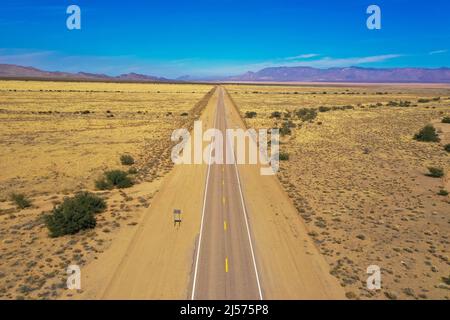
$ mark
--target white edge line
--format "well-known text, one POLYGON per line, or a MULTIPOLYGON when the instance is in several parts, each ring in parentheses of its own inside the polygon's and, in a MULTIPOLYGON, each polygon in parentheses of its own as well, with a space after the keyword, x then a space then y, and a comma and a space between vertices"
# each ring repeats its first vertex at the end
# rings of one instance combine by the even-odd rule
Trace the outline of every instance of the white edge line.
MULTIPOLYGON (((250 246, 252 257, 258 288, 260 299, 261 300, 263 300, 258 271, 255 258, 252 242, 251 236, 250 234, 246 208, 244 201, 239 174, 237 167, 236 159, 234 150, 233 149, 233 154, 235 170, 237 178, 241 201, 241 205, 243 209, 243 213, 245 220, 247 231, 250 246)), ((225 123, 226 121, 226 112, 225 114, 225 123)), ((225 106, 225 101, 224 104, 225 106)), ((229 143, 228 139, 227 140, 229 143)))
MULTIPOLYGON (((210 149, 208 167, 206 181, 205 186, 204 197, 201 222, 199 239, 196 258, 194 273, 193 285, 192 289, 191 300, 194 300, 195 296, 196 282, 198 266, 199 256, 200 253, 203 227, 203 223, 204 219, 205 211, 207 196, 207 192, 209 184, 210 169, 211 165, 212 152, 213 148, 210 149)), ((216 127, 217 113, 217 106, 216 104, 216 109, 214 113, 214 128, 216 127)))

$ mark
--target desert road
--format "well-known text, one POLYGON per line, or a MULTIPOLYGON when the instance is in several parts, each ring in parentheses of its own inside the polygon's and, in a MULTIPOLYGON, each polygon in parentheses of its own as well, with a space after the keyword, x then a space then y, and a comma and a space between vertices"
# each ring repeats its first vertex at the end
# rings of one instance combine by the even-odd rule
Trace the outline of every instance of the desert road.
MULTIPOLYGON (((249 224, 236 163, 232 164, 218 164, 214 163, 208 166, 200 233, 197 249, 191 298, 196 299, 263 299, 249 224)), ((221 131, 224 138, 227 125, 224 101, 224 90, 220 88, 215 116, 215 128, 221 131)), ((224 141, 222 154, 225 155, 226 142, 224 141)))
MULTIPOLYGON (((260 165, 244 164, 202 164, 176 165, 164 178, 150 206, 142 217, 136 229, 118 234, 109 248, 96 260, 87 265, 82 271, 83 292, 78 298, 85 299, 250 299, 345 299, 344 292, 337 279, 330 275, 330 268, 316 247, 290 198, 286 194, 276 176, 260 176, 260 165), (172 212, 175 208, 182 210, 182 222, 178 227, 174 227, 172 212)), ((222 131, 226 129, 246 128, 237 108, 224 88, 219 85, 209 99, 200 117, 203 132, 214 127, 222 131)), ((209 156, 215 156, 214 150, 209 156)), ((209 144, 204 142, 203 148, 209 144)))

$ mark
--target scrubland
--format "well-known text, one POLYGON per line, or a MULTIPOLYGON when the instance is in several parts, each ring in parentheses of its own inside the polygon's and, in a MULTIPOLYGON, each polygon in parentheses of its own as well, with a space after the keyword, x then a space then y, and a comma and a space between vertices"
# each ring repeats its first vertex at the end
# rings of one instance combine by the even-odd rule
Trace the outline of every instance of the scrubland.
POLYGON ((282 133, 280 151, 283 157, 278 178, 306 225, 310 235, 331 266, 331 273, 338 278, 350 299, 449 299, 450 263, 448 253, 450 230, 450 199, 447 193, 450 189, 450 155, 443 147, 450 142, 450 124, 441 122, 443 118, 450 115, 450 87, 438 85, 297 86, 245 85, 228 85, 227 89, 238 106, 248 128, 280 128, 282 133), (381 267, 381 290, 368 290, 366 286, 367 268, 370 264, 381 267), (432 124, 439 136, 439 142, 424 142, 415 140, 413 136, 428 124, 432 124), (430 176, 428 167, 441 168, 444 174, 441 178, 430 176))
POLYGON ((0 212, 0 298, 7 299, 56 299, 66 287, 66 267, 71 264, 84 265, 106 249, 117 235, 135 227, 157 191, 162 177, 171 167, 170 155, 172 130, 183 127, 188 128, 200 114, 208 99, 208 93, 214 86, 181 84, 140 84, 19 81, 0 81, 0 88, 0 212), (96 229, 87 229, 75 235, 50 238, 44 217, 66 198, 80 191, 91 191, 107 201, 107 210, 96 216, 97 224, 96 229), (121 170, 127 172, 134 183, 130 188, 98 191, 95 183, 107 170, 121 170), (130 155, 134 161, 124 161, 123 155, 130 155))

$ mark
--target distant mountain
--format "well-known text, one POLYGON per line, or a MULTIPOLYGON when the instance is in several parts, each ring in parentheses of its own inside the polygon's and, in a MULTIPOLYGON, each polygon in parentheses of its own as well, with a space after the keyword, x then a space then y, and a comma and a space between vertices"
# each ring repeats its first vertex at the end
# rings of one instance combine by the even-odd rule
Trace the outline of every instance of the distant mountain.
POLYGON ((169 81, 171 80, 161 77, 159 77, 146 75, 134 73, 129 73, 127 74, 123 74, 119 76, 115 77, 116 79, 132 81, 145 81, 160 82, 164 82, 169 81))
POLYGON ((100 81, 119 81, 142 82, 169 82, 173 80, 159 77, 134 73, 123 74, 117 77, 100 74, 81 72, 76 73, 62 72, 53 72, 45 71, 32 67, 28 67, 6 64, 0 64, 0 78, 29 79, 53 79, 57 80, 100 81))
POLYGON ((322 69, 309 67, 269 67, 256 72, 248 72, 241 75, 226 78, 227 81, 255 81, 278 82, 360 82, 364 83, 387 82, 406 82, 410 83, 414 82, 421 83, 450 83, 450 68, 426 69, 428 68, 386 68, 384 69, 355 67, 337 68, 322 69))
POLYGON ((177 77, 176 80, 185 81, 193 80, 191 79, 193 78, 189 75, 184 75, 177 77))
MULTIPOLYGON (((347 82, 374 83, 381 82, 432 83, 450 83, 450 68, 445 67, 436 69, 420 68, 370 68, 354 67, 322 69, 309 67, 270 67, 254 72, 250 71, 241 75, 218 79, 222 81, 278 82, 347 82)), ((155 76, 135 73, 124 74, 117 76, 109 76, 104 74, 100 74, 81 72, 76 73, 62 72, 57 71, 53 72, 41 70, 33 67, 27 67, 16 65, 4 64, 0 64, 0 78, 23 79, 44 79, 65 80, 88 81, 118 81, 141 82, 178 82, 199 80, 208 81, 212 81, 215 79, 197 79, 186 75, 173 80, 155 76)))

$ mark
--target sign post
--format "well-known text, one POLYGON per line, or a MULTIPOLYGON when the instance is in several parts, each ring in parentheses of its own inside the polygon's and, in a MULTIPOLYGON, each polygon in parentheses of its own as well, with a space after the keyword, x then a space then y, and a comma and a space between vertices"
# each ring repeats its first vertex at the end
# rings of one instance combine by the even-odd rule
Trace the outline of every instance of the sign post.
POLYGON ((174 222, 174 226, 178 225, 177 224, 177 222, 180 227, 181 224, 181 220, 182 222, 181 215, 181 210, 179 209, 174 209, 173 212, 174 222))

